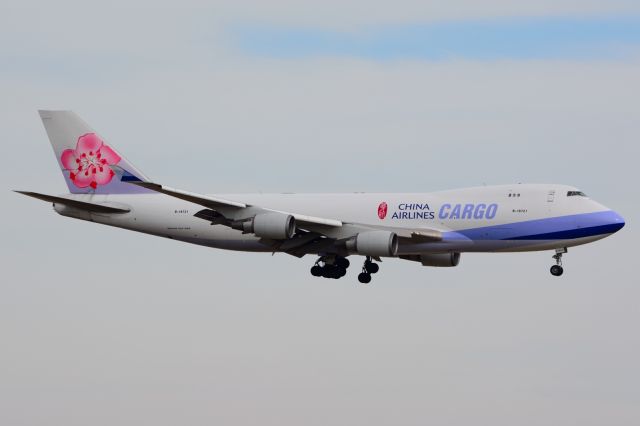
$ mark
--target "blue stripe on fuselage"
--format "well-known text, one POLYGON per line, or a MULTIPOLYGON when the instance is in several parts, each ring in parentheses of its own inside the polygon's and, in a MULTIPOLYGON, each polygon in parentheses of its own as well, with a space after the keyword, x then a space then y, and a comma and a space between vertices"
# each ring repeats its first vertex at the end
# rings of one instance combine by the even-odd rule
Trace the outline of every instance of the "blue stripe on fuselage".
POLYGON ((563 216, 484 227, 447 232, 443 236, 443 240, 460 240, 461 236, 471 240, 538 240, 571 239, 608 234, 616 232, 624 226, 624 221, 616 212, 610 210, 597 212, 563 216))

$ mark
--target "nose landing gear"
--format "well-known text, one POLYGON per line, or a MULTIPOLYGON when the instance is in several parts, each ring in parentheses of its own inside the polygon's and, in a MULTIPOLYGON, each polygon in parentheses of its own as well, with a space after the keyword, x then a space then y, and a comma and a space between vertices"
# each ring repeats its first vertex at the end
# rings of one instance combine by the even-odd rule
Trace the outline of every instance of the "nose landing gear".
POLYGON ((562 248, 556 249, 556 254, 552 256, 555 261, 556 261, 556 265, 551 266, 550 271, 550 273, 554 276, 560 276, 563 274, 562 259, 562 255, 568 251, 566 247, 562 248))

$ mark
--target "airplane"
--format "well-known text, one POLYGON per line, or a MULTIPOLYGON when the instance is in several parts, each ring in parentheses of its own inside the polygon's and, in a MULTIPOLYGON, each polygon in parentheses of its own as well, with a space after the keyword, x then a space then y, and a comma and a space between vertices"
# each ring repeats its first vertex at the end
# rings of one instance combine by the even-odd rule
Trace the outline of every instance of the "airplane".
POLYGON ((15 191, 50 203, 60 215, 214 248, 252 252, 284 253, 301 258, 306 255, 318 256, 310 271, 313 276, 335 279, 345 276, 350 265, 349 256, 361 256, 365 258, 357 280, 368 284, 383 258, 397 258, 435 267, 455 267, 460 263, 461 253, 480 252, 515 252, 553 250, 554 263, 549 270, 554 277, 563 275, 562 256, 572 247, 592 242, 611 235, 624 227, 625 221, 618 213, 589 198, 585 193, 571 186, 555 184, 519 184, 475 187, 428 193, 240 194, 201 194, 173 188, 150 180, 72 111, 40 110, 40 115, 68 189, 69 194, 51 195, 27 191, 15 191))

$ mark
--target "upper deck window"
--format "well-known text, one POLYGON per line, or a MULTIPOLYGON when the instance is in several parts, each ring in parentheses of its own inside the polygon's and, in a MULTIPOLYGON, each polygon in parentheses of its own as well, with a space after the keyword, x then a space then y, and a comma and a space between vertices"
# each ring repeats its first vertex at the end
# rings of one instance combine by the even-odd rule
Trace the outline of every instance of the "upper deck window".
POLYGON ((579 196, 586 197, 586 194, 581 191, 568 191, 567 194, 568 197, 573 196, 579 196))

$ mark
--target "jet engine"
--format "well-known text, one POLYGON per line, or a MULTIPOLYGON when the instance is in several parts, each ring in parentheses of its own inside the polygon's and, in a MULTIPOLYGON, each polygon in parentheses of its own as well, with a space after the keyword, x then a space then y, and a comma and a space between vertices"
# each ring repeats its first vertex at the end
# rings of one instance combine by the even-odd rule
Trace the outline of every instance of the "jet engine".
POLYGON ((378 256, 391 257, 397 255, 398 247, 398 238, 395 233, 387 231, 367 231, 358 234, 353 238, 347 242, 347 249, 352 252, 362 255, 373 256, 380 257, 378 256))
POLYGON ((420 255, 420 260, 423 266, 446 267, 454 267, 458 265, 460 260, 461 256, 459 252, 452 252, 450 253, 426 254, 420 255))
POLYGON ((291 215, 274 212, 272 213, 262 213, 249 220, 242 223, 242 230, 246 233, 252 233, 259 237, 269 239, 276 239, 276 240, 293 238, 296 230, 296 225, 295 218, 291 215))

